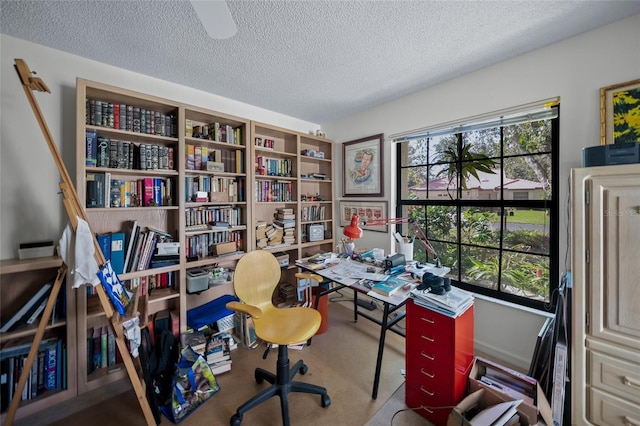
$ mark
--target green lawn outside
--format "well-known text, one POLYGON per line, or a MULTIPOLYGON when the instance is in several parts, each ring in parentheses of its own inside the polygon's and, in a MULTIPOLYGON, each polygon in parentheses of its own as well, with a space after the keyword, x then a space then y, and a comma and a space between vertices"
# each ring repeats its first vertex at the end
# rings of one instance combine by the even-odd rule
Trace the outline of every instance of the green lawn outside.
POLYGON ((546 216, 546 211, 534 210, 528 210, 514 209, 513 212, 513 216, 510 215, 511 211, 507 217, 508 222, 514 223, 527 224, 543 225, 549 222, 549 218, 546 216))

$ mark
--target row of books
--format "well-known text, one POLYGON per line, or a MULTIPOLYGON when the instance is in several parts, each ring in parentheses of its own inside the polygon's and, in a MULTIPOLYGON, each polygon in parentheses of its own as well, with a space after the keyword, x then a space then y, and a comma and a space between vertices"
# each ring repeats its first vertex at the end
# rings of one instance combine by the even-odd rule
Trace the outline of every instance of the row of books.
POLYGON ((225 177, 203 176, 193 177, 189 176, 185 177, 185 201, 190 202, 226 202, 245 201, 245 179, 242 177, 225 177), (204 192, 205 199, 199 200, 198 197, 200 192, 204 192))
POLYGON ((236 173, 245 173, 245 152, 239 149, 233 150, 225 150, 214 148, 210 148, 204 145, 196 145, 186 144, 185 170, 204 170, 213 172, 217 171, 221 172, 236 173))
POLYGON ((254 141, 254 145, 257 147, 268 149, 274 149, 275 145, 275 141, 273 139, 261 137, 255 137, 254 141))
POLYGON ((292 181, 278 181, 256 180, 256 201, 261 202, 290 202, 294 200, 293 185, 292 181))
POLYGON ((43 338, 39 346, 39 350, 29 371, 29 375, 21 395, 16 395, 17 385, 26 366, 26 361, 33 342, 33 335, 20 338, 12 339, 6 342, 0 351, 0 410, 5 411, 15 396, 23 400, 31 400, 46 392, 66 389, 67 383, 66 343, 60 338, 50 336, 43 338))
POLYGON ((97 167, 121 169, 152 170, 174 170, 174 147, 155 144, 137 143, 102 136, 95 130, 86 130, 86 144, 85 165, 91 167, 97 167))
POLYGON ((255 155, 255 162, 254 166, 257 174, 270 176, 287 177, 293 177, 293 161, 289 159, 284 159, 272 158, 259 155, 255 155))
POLYGON ((85 124, 98 126, 140 133, 152 134, 162 136, 177 137, 177 120, 176 115, 166 114, 162 112, 123 103, 114 103, 95 99, 87 98, 85 108, 85 124))
POLYGON ((110 326, 105 325, 101 327, 95 327, 87 331, 87 373, 90 374, 96 370, 112 367, 121 362, 122 360, 115 342, 115 336, 110 326))
MULTIPOLYGON (((171 289, 175 290, 177 286, 176 271, 170 271, 157 274, 152 274, 140 277, 131 278, 130 289, 134 290, 139 288, 139 295, 144 296, 153 293, 154 290, 165 289, 171 289)), ((176 264, 179 260, 179 255, 176 255, 176 264)))
POLYGON ((86 176, 86 208, 106 208, 166 206, 173 205, 173 195, 175 191, 175 181, 171 178, 151 177, 133 180, 113 179, 111 172, 88 172, 86 176))
POLYGON ((212 140, 217 142, 221 142, 238 145, 243 145, 242 132, 242 128, 229 125, 222 124, 218 122, 213 122, 209 124, 197 124, 189 119, 185 119, 185 132, 187 137, 191 137, 208 140, 212 140))
POLYGON ((236 246, 236 251, 241 251, 243 246, 242 231, 237 231, 230 230, 226 231, 214 231, 192 235, 187 235, 185 238, 186 258, 195 257, 209 257, 218 255, 214 251, 214 245, 227 242, 234 242, 236 246))
POLYGON ((185 220, 186 226, 207 224, 216 223, 223 223, 227 226, 237 226, 242 225, 242 208, 229 205, 223 206, 204 206, 185 209, 185 220))
POLYGON ((301 212, 301 221, 317 221, 325 219, 325 214, 326 210, 324 205, 315 205, 313 206, 306 206, 302 207, 301 212))

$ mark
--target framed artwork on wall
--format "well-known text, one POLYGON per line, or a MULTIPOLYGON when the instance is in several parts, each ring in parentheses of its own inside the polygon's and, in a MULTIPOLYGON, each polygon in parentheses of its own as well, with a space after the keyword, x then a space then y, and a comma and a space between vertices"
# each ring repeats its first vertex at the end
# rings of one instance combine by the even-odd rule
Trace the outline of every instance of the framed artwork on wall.
POLYGON ((640 79, 630 81, 600 88, 601 142, 602 145, 616 143, 636 142, 640 141, 640 79))
MULTIPOLYGON (((348 226, 353 215, 358 215, 360 222, 366 222, 367 220, 380 219, 387 219, 387 201, 347 201, 339 201, 340 226, 348 226)), ((364 230, 369 230, 379 232, 388 232, 388 224, 375 226, 359 225, 364 230)))
POLYGON ((343 143, 343 197, 361 197, 384 196, 383 179, 383 134, 379 134, 343 143))

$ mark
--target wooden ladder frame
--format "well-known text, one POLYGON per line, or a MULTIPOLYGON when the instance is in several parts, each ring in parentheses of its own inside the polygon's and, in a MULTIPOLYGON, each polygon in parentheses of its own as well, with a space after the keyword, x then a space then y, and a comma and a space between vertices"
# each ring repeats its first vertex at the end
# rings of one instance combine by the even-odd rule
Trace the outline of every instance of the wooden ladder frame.
MULTIPOLYGON (((15 59, 15 68, 20 78, 23 88, 61 176, 60 186, 63 196, 63 203, 73 230, 77 230, 78 217, 88 223, 86 213, 80 202, 67 170, 62 160, 33 92, 38 91, 50 93, 49 89, 42 79, 34 76, 23 59, 15 59)), ((101 305, 114 332, 115 340, 148 426, 157 425, 145 393, 145 388, 128 349, 122 324, 123 320, 113 308, 109 299, 102 285, 95 286, 101 305)), ((48 321, 68 267, 63 263, 59 269, 58 274, 27 358, 26 364, 20 377, 15 395, 20 395, 26 383, 29 372, 34 361, 48 321)), ((11 402, 5 421, 5 425, 11 426, 21 399, 14 397, 11 402)), ((101 268, 105 263, 105 258, 94 235, 93 237, 95 260, 101 268)), ((137 296, 132 304, 133 310, 137 310, 137 296)))

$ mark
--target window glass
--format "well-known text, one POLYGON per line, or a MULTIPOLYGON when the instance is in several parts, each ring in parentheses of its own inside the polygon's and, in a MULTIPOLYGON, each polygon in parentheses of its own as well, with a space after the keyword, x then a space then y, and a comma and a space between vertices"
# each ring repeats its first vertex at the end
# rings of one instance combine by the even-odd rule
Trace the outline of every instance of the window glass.
MULTIPOLYGON (((552 305, 551 295, 558 285, 558 258, 557 239, 559 210, 557 196, 558 184, 553 179, 558 167, 559 107, 543 115, 522 114, 522 119, 512 115, 504 126, 500 118, 486 121, 492 125, 472 124, 458 128, 452 133, 440 132, 432 138, 427 134, 398 143, 398 166, 399 188, 397 202, 404 216, 410 218, 420 227, 442 264, 452 269, 449 274, 454 284, 469 290, 540 309, 550 309, 552 305)), ((421 261, 433 261, 433 255, 417 240, 414 244, 414 259, 421 261)), ((410 225, 402 231, 413 232, 410 225)))

